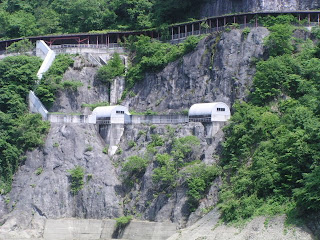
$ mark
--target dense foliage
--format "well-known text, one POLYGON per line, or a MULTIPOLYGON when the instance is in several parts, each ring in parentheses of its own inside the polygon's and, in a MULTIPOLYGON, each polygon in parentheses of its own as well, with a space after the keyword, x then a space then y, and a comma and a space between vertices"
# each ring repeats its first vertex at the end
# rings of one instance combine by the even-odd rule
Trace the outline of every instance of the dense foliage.
POLYGON ((200 8, 204 0, 141 0, 76 0, 72 1, 56 0, 45 0, 41 1, 29 0, 2 0, 0 4, 0 38, 13 38, 25 36, 32 36, 44 34, 61 33, 87 32, 92 30, 115 29, 123 30, 132 29, 144 29, 158 26, 165 23, 172 23, 186 20, 191 17, 197 17, 197 12, 200 8))
POLYGON ((48 132, 49 125, 47 122, 43 122, 40 115, 28 114, 26 99, 29 90, 33 89, 37 80, 36 74, 41 64, 41 60, 35 57, 21 56, 15 57, 8 57, 0 61, 0 194, 10 191, 11 187, 12 176, 16 171, 24 157, 23 156, 25 152, 43 144, 44 136, 48 132))
POLYGON ((73 195, 75 195, 83 188, 84 182, 84 170, 81 166, 77 166, 74 168, 67 171, 70 173, 71 181, 71 191, 73 195))
POLYGON ((56 92, 60 89, 70 88, 74 90, 78 87, 83 85, 79 82, 75 81, 66 81, 62 82, 63 75, 68 68, 73 65, 74 61, 70 55, 63 54, 59 54, 55 59, 49 70, 45 73, 38 86, 37 87, 35 92, 45 106, 49 109, 55 101, 55 96, 56 92))
POLYGON ((97 77, 100 81, 105 82, 112 82, 112 81, 115 77, 122 76, 124 75, 125 71, 125 66, 123 63, 123 62, 118 53, 114 53, 112 57, 107 63, 107 64, 99 68, 97 75, 97 77))
POLYGON ((282 47, 282 51, 276 47, 269 48, 271 57, 266 60, 261 60, 257 65, 257 72, 254 79, 254 90, 250 95, 250 103, 238 103, 233 106, 234 112, 229 125, 225 128, 226 138, 224 145, 223 158, 221 164, 226 172, 225 184, 220 195, 220 206, 225 221, 237 221, 261 214, 268 215, 279 213, 288 213, 293 211, 298 214, 319 210, 320 200, 320 192, 317 183, 320 179, 319 170, 320 151, 319 80, 320 59, 318 58, 319 47, 314 45, 310 40, 303 41, 298 47, 301 51, 293 52, 293 48, 284 46, 292 46, 291 26, 285 25, 275 25, 270 28, 272 32, 267 42, 274 38, 282 47))
POLYGON ((200 39, 199 37, 195 36, 191 36, 186 39, 182 44, 175 45, 168 43, 164 43, 156 40, 152 40, 150 37, 141 35, 137 37, 131 36, 126 41, 125 45, 131 52, 131 56, 133 65, 128 71, 126 77, 127 84, 127 88, 133 87, 134 83, 139 81, 143 78, 143 74, 147 72, 156 72, 163 69, 167 64, 174 61, 195 49, 200 39))

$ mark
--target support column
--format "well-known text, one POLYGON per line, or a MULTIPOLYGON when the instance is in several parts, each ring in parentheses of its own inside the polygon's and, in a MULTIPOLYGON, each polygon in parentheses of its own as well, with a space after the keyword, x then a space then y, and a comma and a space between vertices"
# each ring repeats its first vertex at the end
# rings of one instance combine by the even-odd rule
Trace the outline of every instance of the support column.
POLYGON ((192 24, 192 35, 194 35, 194 24, 192 24))
POLYGON ((90 44, 89 38, 90 40, 90 35, 88 38, 88 48, 90 44))
POLYGON ((233 17, 234 23, 236 23, 236 17, 235 16, 233 17))
POLYGON ((97 35, 97 47, 99 43, 98 38, 99 40, 99 38, 97 35))
POLYGON ((244 17, 244 25, 246 28, 247 21, 246 14, 244 17))
POLYGON ((318 27, 320 24, 319 13, 318 15, 317 13, 318 27))
POLYGON ((201 36, 201 23, 199 21, 199 33, 201 36))
POLYGON ((185 25, 185 37, 187 37, 187 25, 185 25))
POLYGON ((255 17, 255 27, 258 27, 258 19, 256 14, 255 17))
POLYGON ((219 31, 219 22, 217 17, 216 22, 216 31, 219 31))
POLYGON ((212 27, 212 23, 210 18, 209 23, 209 32, 211 32, 212 27))
POLYGON ((180 39, 180 26, 178 26, 178 39, 180 39))
POLYGON ((226 17, 224 17, 224 28, 226 25, 226 17))
POLYGON ((310 12, 308 15, 308 24, 310 27, 310 12))
POLYGON ((172 40, 174 40, 174 30, 172 26, 172 40))

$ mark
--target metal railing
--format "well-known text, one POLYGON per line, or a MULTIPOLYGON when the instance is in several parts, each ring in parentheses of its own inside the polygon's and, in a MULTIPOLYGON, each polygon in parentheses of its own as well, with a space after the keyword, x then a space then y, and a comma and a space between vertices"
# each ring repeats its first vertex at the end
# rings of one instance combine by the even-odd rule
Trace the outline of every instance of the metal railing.
POLYGON ((116 43, 109 43, 111 44, 106 45, 108 44, 71 44, 53 45, 49 46, 52 50, 66 48, 84 48, 101 49, 117 49, 122 48, 120 44, 116 43))

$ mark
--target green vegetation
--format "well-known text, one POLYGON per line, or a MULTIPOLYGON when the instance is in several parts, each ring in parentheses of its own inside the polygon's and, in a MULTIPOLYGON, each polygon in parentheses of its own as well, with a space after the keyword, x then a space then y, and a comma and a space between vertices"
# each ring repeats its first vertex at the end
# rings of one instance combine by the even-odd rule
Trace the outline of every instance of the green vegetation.
POLYGON ((116 227, 118 227, 122 228, 129 224, 132 219, 132 216, 123 216, 115 219, 116 221, 116 227))
POLYGON ((82 83, 74 81, 69 81, 61 82, 63 75, 68 68, 73 65, 74 60, 72 59, 70 55, 64 54, 59 54, 55 59, 52 65, 48 71, 44 75, 36 89, 35 92, 45 106, 49 109, 55 101, 55 95, 57 90, 67 88, 75 89, 79 86, 82 86, 82 83))
POLYGON ((131 178, 133 177, 138 178, 142 176, 145 172, 146 168, 148 165, 148 160, 144 158, 137 156, 132 156, 128 158, 128 160, 123 164, 122 171, 123 172, 127 173, 125 174, 126 178, 131 178))
POLYGON ((135 141, 134 140, 130 140, 128 143, 129 148, 135 147, 137 145, 135 141))
POLYGON ((243 29, 242 33, 245 38, 248 36, 251 30, 249 27, 247 27, 243 29))
POLYGON ((151 137, 151 143, 149 145, 152 147, 159 147, 164 145, 164 141, 162 137, 160 135, 156 134, 152 134, 151 137))
POLYGON ((84 182, 84 169, 80 166, 76 166, 75 168, 68 170, 68 173, 70 173, 71 179, 71 192, 73 195, 77 195, 78 192, 83 188, 84 182))
POLYGON ((176 60, 186 54, 192 51, 197 45, 201 37, 194 36, 190 36, 182 43, 178 45, 173 45, 169 43, 163 43, 157 40, 153 40, 149 37, 141 35, 142 36, 129 36, 125 44, 125 45, 131 52, 132 59, 133 65, 128 71, 126 76, 127 86, 128 89, 132 88, 134 84, 139 81, 143 78, 144 73, 149 72, 156 72, 161 70, 169 63, 176 60))
POLYGON ((120 55, 118 53, 114 53, 112 57, 107 63, 107 64, 99 68, 97 75, 97 77, 100 81, 105 82, 112 82, 113 79, 118 76, 123 76, 125 72, 125 67, 121 58, 120 59, 120 55))
POLYGON ((82 85, 84 84, 79 81, 70 81, 66 80, 66 81, 61 82, 61 84, 60 84, 63 89, 69 89, 73 91, 76 91, 78 87, 84 86, 82 85))
POLYGON ((32 51, 33 50, 35 46, 27 39, 25 39, 15 42, 8 47, 6 49, 8 53, 24 53, 28 51, 32 51))
POLYGON ((224 181, 220 196, 220 207, 223 219, 230 222, 237 222, 245 220, 257 215, 273 215, 283 213, 301 218, 311 212, 319 210, 320 197, 319 192, 319 160, 320 152, 319 143, 320 137, 319 74, 320 70, 319 46, 315 46, 310 40, 302 41, 297 49, 302 49, 296 52, 293 51, 291 34, 292 30, 290 26, 277 24, 270 27, 271 33, 266 43, 277 42, 277 46, 268 45, 271 58, 257 62, 257 70, 254 80, 254 90, 250 95, 250 103, 238 103, 233 106, 234 112, 229 125, 225 128, 226 138, 223 144, 223 155, 220 163, 225 172, 224 181))
POLYGON ((287 24, 277 24, 270 27, 268 28, 271 32, 269 36, 265 39, 265 44, 268 49, 270 56, 278 56, 284 54, 291 54, 294 49, 292 43, 291 39, 292 41, 293 28, 291 25, 287 24))
POLYGON ((0 22, 2 23, 0 27, 0 38, 12 38, 34 36, 44 34, 86 32, 98 32, 105 29, 111 30, 116 29, 120 30, 143 29, 165 25, 165 24, 188 20, 190 18, 198 17, 198 11, 205 0, 142 0, 133 1, 131 0, 92 0, 88 1, 82 0, 67 1, 59 0, 45 0, 41 1, 27 0, 5 0, 0 2, 0 22))
POLYGON ((43 173, 43 168, 41 167, 39 167, 35 172, 36 175, 41 175, 42 171, 43 173))
POLYGON ((36 74, 41 64, 41 59, 34 57, 20 56, 8 57, 0 61, 0 194, 4 194, 10 191, 11 187, 12 178, 24 157, 25 152, 44 144, 44 138, 48 131, 49 127, 49 123, 43 122, 40 115, 32 114, 28 114, 26 99, 29 90, 33 89, 36 84, 37 79, 36 74))
POLYGON ((195 211, 198 206, 199 200, 200 200, 204 197, 207 192, 208 188, 212 185, 212 183, 222 172, 220 168, 214 165, 210 166, 206 166, 205 164, 194 164, 196 165, 188 166, 183 174, 187 175, 185 176, 187 184, 188 189, 187 193, 189 206, 191 211, 195 211))

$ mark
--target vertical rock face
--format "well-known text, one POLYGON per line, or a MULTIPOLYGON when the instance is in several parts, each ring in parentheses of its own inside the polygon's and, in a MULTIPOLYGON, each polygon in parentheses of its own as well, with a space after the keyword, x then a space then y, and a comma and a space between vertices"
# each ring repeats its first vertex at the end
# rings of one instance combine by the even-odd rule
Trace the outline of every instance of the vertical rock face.
POLYGON ((289 11, 302 10, 315 9, 320 7, 320 1, 316 0, 210 0, 202 7, 201 14, 202 18, 206 17, 217 16, 234 13, 248 12, 267 11, 289 11))
POLYGON ((192 104, 197 103, 219 101, 225 102, 230 106, 237 99, 244 99, 247 93, 247 88, 251 85, 253 76, 255 72, 253 65, 254 59, 263 55, 264 51, 263 40, 269 33, 266 28, 253 28, 246 38, 240 30, 232 30, 230 33, 214 34, 202 40, 195 51, 185 56, 180 60, 170 64, 160 73, 147 75, 143 81, 134 88, 136 96, 125 101, 130 107, 138 111, 143 111, 150 108, 154 111, 167 111, 171 112, 189 108, 192 104))
POLYGON ((44 147, 40 149, 28 153, 26 161, 15 176, 11 192, 6 196, 10 201, 8 205, 9 214, 5 217, 6 221, 1 229, 6 230, 32 228, 37 224, 42 227, 41 219, 50 219, 75 217, 100 219, 103 218, 114 218, 120 216, 122 212, 120 200, 116 192, 116 187, 120 184, 114 170, 112 163, 106 154, 103 153, 104 145, 97 135, 93 125, 68 125, 59 124, 52 125, 44 147), (75 168, 75 166, 81 166, 85 171, 83 188, 78 194, 74 195, 71 192, 71 180, 69 170, 75 168))
POLYGON ((53 106, 48 110, 51 112, 76 113, 82 112, 82 104, 87 104, 103 102, 109 102, 109 92, 107 84, 101 84, 101 82, 97 81, 95 77, 97 72, 97 68, 92 66, 82 57, 77 57, 74 64, 73 68, 69 68, 65 73, 62 81, 79 81, 84 85, 79 87, 78 87, 76 91, 72 89, 62 90, 58 92, 56 100, 53 106))

